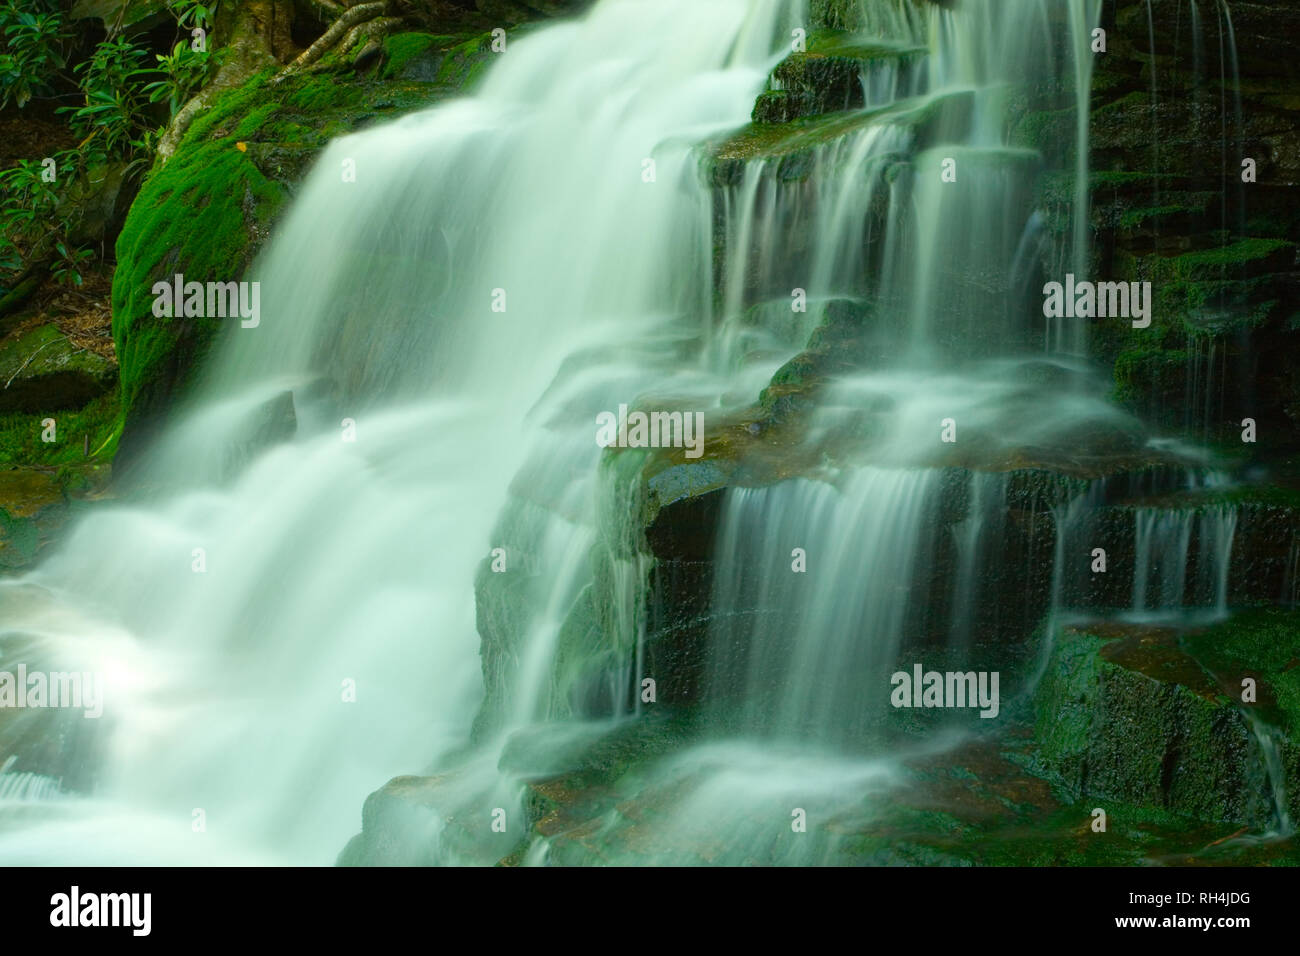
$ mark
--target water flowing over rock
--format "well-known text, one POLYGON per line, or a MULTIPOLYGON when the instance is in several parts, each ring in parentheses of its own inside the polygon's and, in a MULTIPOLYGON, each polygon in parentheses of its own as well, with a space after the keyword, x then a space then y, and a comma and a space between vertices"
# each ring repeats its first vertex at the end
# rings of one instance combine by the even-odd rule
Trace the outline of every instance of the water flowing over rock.
MULTIPOLYGON (((1286 241, 1249 237, 1169 255, 1150 215, 1106 208, 1121 188, 1090 161, 1150 146, 1127 119, 1093 107, 1111 76, 1088 48, 1103 14, 1099 0, 658 0, 605 3, 511 39, 501 55, 419 37, 386 44, 378 79, 363 95, 258 78, 195 122, 167 167, 143 188, 118 247, 134 255, 115 292, 128 426, 152 429, 133 476, 146 493, 97 507, 35 571, 0 583, 0 654, 105 674, 105 717, 93 729, 51 730, 51 717, 0 714, 0 739, 19 759, 0 768, 0 859, 82 862, 489 864, 1139 863, 1287 858, 1298 796, 1293 626, 1300 587, 1300 497, 1242 481, 1246 469, 1203 446, 1223 423, 1169 425, 1136 326, 1044 318, 1044 282, 1170 277, 1157 299, 1209 324, 1265 302, 1264 282, 1295 263, 1286 241), (145 292, 180 266, 235 271, 261 286, 257 327, 156 322, 145 292), (683 441, 597 441, 599 417, 622 409, 705 425, 699 456, 683 441), (468 94, 416 111, 396 94, 461 58, 485 64, 468 94), (212 233, 145 228, 175 205, 191 204, 212 233), (1111 841, 1078 835, 1100 799, 1117 820, 1111 841), (270 169, 312 167, 292 196, 270 169), (184 380, 184 407, 151 419, 184 380), (1245 677, 1260 684, 1260 708, 1240 699, 1245 677), (1103 245, 1094 234, 1115 227, 1128 246, 1103 245), (219 163, 191 185, 180 173, 219 163)), ((1176 202, 1200 222, 1217 198, 1188 177, 1176 202)), ((1156 352, 1178 344, 1161 312, 1156 352)), ((1208 375, 1224 356, 1200 337, 1208 375)))

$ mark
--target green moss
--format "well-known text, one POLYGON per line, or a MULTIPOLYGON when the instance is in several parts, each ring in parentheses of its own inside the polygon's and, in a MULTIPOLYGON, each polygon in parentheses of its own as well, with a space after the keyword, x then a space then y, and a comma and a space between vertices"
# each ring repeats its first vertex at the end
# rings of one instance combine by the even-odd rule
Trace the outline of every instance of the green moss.
POLYGON ((927 53, 927 48, 892 45, 873 41, 856 32, 830 29, 820 29, 809 33, 806 44, 806 56, 823 57, 835 57, 857 61, 864 63, 881 60, 922 59, 927 53))
MULTIPOLYGON (((713 145, 703 161, 707 179, 719 186, 738 181, 745 163, 757 160, 781 160, 778 175, 787 180, 805 179, 811 169, 811 158, 816 149, 884 121, 912 129, 917 144, 924 145, 941 130, 949 134, 968 121, 974 98, 967 92, 958 91, 875 110, 848 110, 778 123, 752 123, 713 145)), ((882 156, 876 159, 882 166, 894 157, 882 156)))
POLYGON ((33 327, 0 341, 0 381, 5 385, 0 391, 0 412, 46 413, 80 407, 112 387, 116 379, 116 369, 112 362, 89 350, 77 348, 54 324, 33 327))
POLYGON ((1074 160, 1076 133, 1075 111, 1070 109, 1027 112, 1015 126, 1010 138, 1010 145, 1037 150, 1044 156, 1050 166, 1060 168, 1071 166, 1074 160))
POLYGON ((682 781, 671 776, 672 753, 690 745, 697 728, 680 714, 660 714, 631 721, 590 740, 547 740, 544 732, 516 736, 502 757, 502 768, 560 768, 561 773, 528 782, 524 803, 529 831, 548 840, 549 861, 561 865, 660 863, 886 865, 1114 866, 1159 863, 1295 863, 1295 847, 1270 841, 1227 841, 1240 828, 1230 823, 1200 821, 1167 810, 1115 798, 1080 800, 1063 798, 1030 768, 1021 744, 983 742, 945 753, 941 760, 907 759, 897 772, 908 781, 883 798, 846 794, 809 816, 809 832, 795 842, 767 835, 760 821, 751 832, 765 837, 745 843, 744 809, 726 842, 681 826, 682 781), (1106 812, 1106 830, 1093 831, 1093 810, 1100 807, 1106 812))
POLYGON ((1145 409, 1152 403, 1174 403, 1182 397, 1185 387, 1189 356, 1187 351, 1148 346, 1128 349, 1116 358, 1114 368, 1115 387, 1114 398, 1120 403, 1135 409, 1145 409))
POLYGON ((385 37, 383 44, 385 59, 381 75, 386 79, 398 77, 411 62, 434 47, 437 40, 433 35, 422 33, 402 33, 385 37))
MULTIPOLYGON (((492 38, 490 33, 440 35, 416 32, 389 35, 383 40, 384 60, 379 75, 382 80, 412 80, 438 83, 461 91, 480 74, 481 68, 496 56, 491 49, 492 38)), ((520 31, 516 30, 514 40, 520 31)))
POLYGON ((868 42, 858 35, 837 31, 819 31, 809 36, 806 51, 790 53, 773 71, 772 90, 760 97, 753 115, 755 122, 786 122, 793 118, 819 115, 842 110, 860 108, 864 105, 862 76, 882 63, 894 64, 902 70, 925 54, 923 49, 868 42))
MULTIPOLYGON (((1090 194, 1095 195, 1109 191, 1140 192, 1152 193, 1168 177, 1146 172, 1097 170, 1088 174, 1090 194)), ((1043 176, 1041 185, 1043 198, 1049 202, 1073 203, 1076 177, 1072 171, 1056 171, 1043 176)))
POLYGON ((0 415, 0 465, 36 467, 50 471, 64 491, 75 492, 106 480, 122 428, 117 392, 115 388, 80 409, 65 412, 0 415), (55 442, 43 442, 44 421, 49 418, 55 419, 55 442))
MULTIPOLYGON (((1175 409, 1181 399, 1187 368, 1189 340, 1203 342, 1258 330, 1274 322, 1281 304, 1277 276, 1292 269, 1297 244, 1280 239, 1246 238, 1229 245, 1167 256, 1154 253, 1138 256, 1116 254, 1108 275, 1124 281, 1150 281, 1154 297, 1151 327, 1136 330, 1126 320, 1102 319, 1093 324, 1092 341, 1094 355, 1114 361, 1115 397, 1131 407, 1175 409)), ((1183 194, 1190 198, 1181 211, 1196 213, 1196 194, 1183 194)), ((1132 223, 1152 210, 1135 210, 1126 217, 1132 223)))
MULTIPOLYGON (((1226 486, 1176 490, 1154 495, 1144 495, 1117 503, 1113 507, 1123 510, 1153 508, 1195 515, 1227 509, 1241 512, 1266 508, 1271 519, 1289 524, 1300 518, 1300 488, 1274 484, 1234 484, 1226 486)), ((1221 448, 1214 448, 1215 459, 1225 465, 1232 463, 1231 452, 1240 450, 1241 444, 1239 438, 1221 448)), ((1245 462, 1237 461, 1238 467, 1245 462)))
POLYGON ((1194 203, 1165 203, 1161 205, 1131 208, 1121 211, 1118 217, 1118 223, 1122 229, 1134 229, 1163 224, 1180 217, 1205 215, 1206 202, 1194 203))
POLYGON ((438 83, 459 89, 471 89, 484 73, 494 54, 491 48, 492 38, 490 33, 469 39, 454 46, 447 51, 438 68, 436 79, 438 83))
MULTIPOLYGON (((1242 678, 1250 676, 1258 682, 1259 696, 1254 708, 1269 722, 1294 739, 1300 732, 1300 612, 1278 608, 1266 608, 1239 613, 1220 625, 1186 636, 1183 645, 1215 679, 1224 692, 1240 700, 1242 678)), ((1294 501, 1293 493, 1286 497, 1294 501)))
POLYGON ((1064 642, 1058 638, 1050 668, 1039 687, 1035 737, 1049 765, 1059 767, 1082 757, 1093 740, 1092 717, 1088 702, 1100 682, 1102 666, 1100 651, 1105 641, 1096 636, 1079 634, 1064 642))
POLYGON ((1283 487, 1275 485, 1237 485, 1226 488, 1203 490, 1197 493, 1192 503, 1192 510, 1224 506, 1263 506, 1287 508, 1300 512, 1300 489, 1283 487))
MULTIPOLYGON (((1182 637, 1171 629, 1110 624, 1094 624, 1089 631, 1068 627, 1059 632, 1047 671, 1035 695, 1036 733, 1042 765, 1059 776, 1069 794, 1120 800, 1209 821, 1235 822, 1264 827, 1273 820, 1273 800, 1259 746, 1240 705, 1239 662, 1262 660, 1274 677, 1285 672, 1288 649, 1292 660, 1299 649, 1293 636, 1278 640, 1280 624, 1269 622, 1252 636, 1235 619, 1209 635, 1182 637), (1277 648, 1270 659, 1259 656, 1270 635, 1277 648), (1224 664, 1206 656, 1211 650, 1224 664)), ((1288 777, 1296 776, 1295 750, 1284 751, 1288 777)), ((1283 692, 1295 695, 1293 683, 1283 692)))
POLYGON ((1187 253, 1173 258, 1169 264, 1172 273, 1176 278, 1189 280, 1222 278, 1225 271, 1234 275, 1258 275, 1262 272, 1276 272, 1294 266, 1296 244, 1285 240, 1260 238, 1247 238, 1228 246, 1187 253))
POLYGON ((274 101, 251 108, 257 99, 269 93, 265 74, 216 101, 210 110, 194 122, 171 161, 156 168, 142 188, 130 212, 117 243, 118 268, 113 285, 113 330, 121 371, 123 409, 129 416, 138 406, 154 404, 163 397, 152 392, 160 386, 165 393, 178 384, 177 361, 187 364, 207 343, 221 320, 155 318, 152 312, 154 283, 180 273, 189 281, 238 281, 249 263, 258 226, 270 220, 286 198, 282 186, 269 180, 237 142, 253 137, 279 107, 274 101))
POLYGON ((860 0, 811 0, 809 7, 811 22, 815 27, 839 31, 847 31, 864 30, 871 26, 872 22, 866 15, 866 5, 860 0))

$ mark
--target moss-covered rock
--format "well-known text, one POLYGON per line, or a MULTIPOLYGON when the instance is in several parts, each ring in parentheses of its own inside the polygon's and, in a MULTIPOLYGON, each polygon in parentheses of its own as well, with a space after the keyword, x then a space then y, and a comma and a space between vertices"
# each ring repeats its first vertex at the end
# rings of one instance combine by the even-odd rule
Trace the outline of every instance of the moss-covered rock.
POLYGON ((1286 667, 1300 652, 1296 631, 1279 631, 1272 619, 1263 625, 1248 617, 1183 639, 1169 629, 1099 625, 1089 629, 1066 626, 1056 638, 1051 659, 1036 695, 1036 733, 1043 765, 1060 776, 1071 793, 1154 807, 1198 819, 1240 823, 1264 829, 1274 825, 1279 790, 1293 815, 1300 806, 1300 764, 1290 737, 1297 730, 1289 707, 1294 681, 1286 667), (1288 703, 1283 727, 1276 728, 1282 742, 1285 781, 1270 779, 1268 747, 1240 697, 1242 687, 1235 672, 1250 670, 1268 688, 1276 681, 1288 703), (1261 625, 1282 641, 1265 655, 1253 632, 1261 625))
POLYGON ((58 483, 49 472, 30 468, 9 467, 0 471, 0 567, 11 569, 23 566, 31 561, 41 541, 41 530, 37 519, 63 508, 64 498, 58 483))
POLYGON ((971 91, 956 91, 902 102, 876 110, 848 110, 809 117, 801 116, 788 122, 755 122, 706 148, 702 166, 705 180, 715 186, 722 187, 740 182, 746 164, 753 162, 777 162, 777 177, 784 181, 806 180, 812 171, 814 152, 880 123, 895 125, 906 130, 914 147, 920 149, 944 140, 961 138, 969 128, 974 102, 971 91))
POLYGON ((383 43, 384 58, 380 73, 381 80, 433 83, 459 90, 468 90, 480 78, 492 59, 491 34, 483 34, 470 37, 421 33, 400 33, 385 37, 383 43))
MULTIPOLYGON (((1115 367, 1116 397, 1160 427, 1199 440, 1228 441, 1245 416, 1258 420, 1262 439, 1252 450, 1263 459, 1288 455, 1300 417, 1300 378, 1288 369, 1298 341, 1289 320, 1300 309, 1293 279, 1294 257, 1287 247, 1300 231, 1300 124, 1300 75, 1280 57, 1276 32, 1297 16, 1294 5, 1268 0, 1233 9, 1230 34, 1224 16, 1200 20, 1197 40, 1186 32, 1185 5, 1173 0, 1118 0, 1101 11, 1111 47, 1095 61, 1090 130, 1092 275, 1115 281, 1151 281, 1156 298, 1152 327, 1136 331, 1125 321, 1099 320, 1092 333, 1092 354, 1115 367), (1254 182, 1242 181, 1244 159, 1253 160, 1254 182)), ((1024 115, 1016 131, 1017 140, 1039 147, 1058 172, 1044 178, 1040 206, 1057 250, 1068 247, 1073 209, 1072 107, 1063 103, 1024 115)))
POLYGON ((761 95, 755 106, 752 119, 757 123, 783 123, 793 119, 858 108, 866 105, 865 95, 875 76, 888 75, 891 94, 913 87, 916 72, 926 53, 925 49, 869 44, 852 34, 839 31, 816 31, 807 38, 806 51, 791 54, 773 71, 770 90, 761 95))
POLYGON ((501 769, 523 783, 522 820, 510 815, 506 833, 488 833, 492 803, 482 796, 466 805, 464 783, 455 771, 437 776, 397 778, 367 799, 362 832, 349 845, 339 862, 356 865, 489 861, 494 850, 501 865, 544 862, 549 865, 1020 865, 1295 864, 1295 841, 1232 841, 1236 824, 1198 821, 1153 808, 1107 799, 1105 831, 1092 830, 1094 801, 1079 802, 1033 771, 1023 734, 976 740, 939 755, 904 757, 886 778, 832 795, 793 783, 799 805, 807 808, 807 833, 794 834, 790 826, 790 794, 743 792, 740 774, 716 776, 708 759, 686 754, 699 741, 698 730, 683 713, 656 711, 618 725, 560 736, 546 729, 512 738, 501 758, 501 769), (700 799, 702 791, 721 792, 736 787, 732 801, 700 799))
POLYGON ((9 466, 0 468, 0 572, 18 571, 30 565, 69 519, 71 507, 57 473, 53 470, 27 467, 9 466))
POLYGON ((81 408, 62 411, 0 414, 0 516, 0 547, 5 549, 0 556, 0 565, 11 569, 26 566, 51 539, 85 497, 99 493, 109 482, 120 426, 115 388, 81 408))
POLYGON ((112 387, 117 372, 113 363, 93 352, 76 346, 54 325, 43 325, 23 331, 17 331, 0 341, 0 414, 16 412, 34 414, 80 408, 112 387))

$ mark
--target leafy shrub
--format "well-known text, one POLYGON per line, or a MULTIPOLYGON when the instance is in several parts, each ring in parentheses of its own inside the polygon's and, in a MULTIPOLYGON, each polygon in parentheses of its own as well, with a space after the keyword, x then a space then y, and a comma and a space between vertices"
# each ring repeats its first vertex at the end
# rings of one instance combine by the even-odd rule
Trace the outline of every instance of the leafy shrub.
POLYGON ((0 35, 3 39, 3 50, 0 54, 0 109, 13 104, 22 109, 34 96, 50 95, 53 91, 52 82, 66 65, 65 48, 70 36, 66 31, 62 13, 52 0, 4 0, 0 5, 0 35))
MULTIPOLYGON (((61 207, 54 183, 43 181, 44 164, 34 160, 23 160, 8 169, 0 171, 0 276, 21 274, 32 262, 49 260, 52 277, 62 284, 81 285, 81 270, 92 252, 74 247, 67 238, 71 225, 72 210, 61 207)), ((86 160, 79 150, 67 150, 50 157, 64 176, 86 160)))

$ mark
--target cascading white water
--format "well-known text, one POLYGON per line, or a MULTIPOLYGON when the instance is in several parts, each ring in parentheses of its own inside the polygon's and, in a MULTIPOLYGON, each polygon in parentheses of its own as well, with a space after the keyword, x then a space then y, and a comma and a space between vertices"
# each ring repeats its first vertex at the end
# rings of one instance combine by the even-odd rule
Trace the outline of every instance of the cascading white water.
MULTIPOLYGON (((922 68, 909 67, 919 78, 888 103, 867 88, 863 122, 815 149, 808 174, 792 177, 782 159, 755 160, 724 194, 728 270, 721 304, 725 326, 752 338, 754 321, 780 341, 805 340, 818 317, 812 308, 791 330, 788 300, 745 317, 747 305, 789 295, 791 283, 805 289, 811 301, 868 295, 888 307, 880 320, 891 327, 893 343, 907 343, 922 364, 957 355, 1005 355, 1043 337, 1039 326, 1026 327, 1024 303, 1014 292, 1011 264, 1032 220, 1031 191, 1039 156, 1008 143, 1007 115, 1010 92, 1049 78, 1074 89, 1079 122, 1080 188, 1074 203, 1076 273, 1086 275, 1086 211, 1087 113, 1092 57, 1070 51, 1087 48, 1087 31, 1099 12, 1096 0, 1017 0, 1005 3, 971 0, 952 11, 884 0, 863 7, 867 41, 895 54, 876 52, 877 69, 901 71, 919 44, 929 50, 922 68), (792 273, 790 259, 799 255, 791 236, 816 236, 808 267, 792 273), (964 188, 956 188, 943 176, 944 162, 953 162, 964 188), (888 212, 872 216, 871 209, 882 204, 888 212)), ((1080 354, 1086 349, 1081 323, 1065 334, 1053 336, 1058 351, 1080 354)))
POLYGON ((60 783, 56 779, 31 773, 10 773, 0 770, 0 806, 10 803, 40 802, 58 798, 60 794, 60 783))
MULTIPOLYGON (((62 778, 78 797, 11 827, 0 810, 0 858, 6 862, 330 862, 354 831, 363 798, 391 776, 425 767, 465 741, 482 693, 472 580, 513 482, 546 512, 538 590, 560 603, 585 582, 584 555, 594 524, 594 415, 657 388, 707 406, 725 386, 680 357, 701 337, 710 287, 707 193, 696 178, 691 144, 743 121, 801 10, 784 0, 621 0, 512 44, 476 95, 331 144, 255 272, 263 290, 261 326, 233 330, 192 413, 160 447, 148 477, 179 492, 148 506, 105 507, 85 521, 45 567, 0 589, 5 653, 19 639, 36 646, 32 659, 77 658, 80 668, 110 675, 91 784, 75 789, 73 769, 46 752, 19 769, 62 778), (245 446, 273 400, 291 390, 297 433, 292 442, 261 450, 232 478, 230 448, 245 446), (355 160, 356 183, 339 183, 341 159, 355 160)), ((534 621, 515 721, 537 712, 553 621, 534 621)), ((29 741, 42 729, 24 724, 19 737, 29 741)))
POLYGON ((722 518, 714 559, 717 568, 711 611, 713 618, 710 699, 723 700, 734 694, 741 702, 741 724, 750 731, 797 740, 843 743, 861 738, 865 720, 879 715, 885 699, 867 688, 886 685, 888 673, 895 669, 913 594, 922 594, 916 572, 932 559, 922 519, 934 513, 940 474, 935 470, 864 470, 848 476, 844 489, 796 480, 773 488, 731 491, 722 518), (804 567, 794 571, 796 549, 805 555, 804 567))
MULTIPOLYGON (((1015 300, 1015 263, 1036 226, 1028 189, 1037 156, 1008 146, 1005 113, 1017 84, 1072 80, 1081 116, 1074 258, 1085 256, 1087 31, 1097 11, 1091 0, 973 0, 952 11, 887 0, 867 5, 866 36, 889 44, 927 47, 924 78, 881 69, 866 75, 863 125, 815 149, 807 181, 785 181, 779 160, 754 160, 717 200, 699 176, 695 147, 743 124, 804 10, 786 0, 605 0, 581 21, 554 25, 510 46, 477 95, 334 143, 323 155, 262 263, 263 325, 232 333, 192 410, 148 466, 165 500, 100 509, 41 570, 0 587, 0 650, 108 674, 104 724, 73 760, 37 748, 49 725, 25 719, 0 728, 24 756, 21 819, 0 798, 0 860, 7 862, 329 862, 355 830, 364 797, 397 773, 454 767, 451 798, 470 808, 518 807, 519 781, 497 765, 511 738, 540 723, 584 733, 583 693, 618 715, 641 673, 639 619, 647 567, 624 538, 635 516, 616 507, 629 482, 592 441, 594 414, 633 402, 715 411, 751 402, 776 368, 804 347, 823 310, 790 311, 783 235, 814 237, 799 265, 810 301, 874 300, 891 364, 850 376, 828 391, 811 427, 839 434, 869 407, 887 422, 833 480, 729 490, 717 545, 709 678, 726 717, 715 736, 666 760, 646 791, 664 813, 662 863, 704 832, 726 847, 710 860, 816 862, 829 850, 818 843, 758 851, 762 820, 787 813, 791 793, 825 814, 859 812, 861 800, 895 783, 897 764, 856 753, 867 717, 886 697, 862 695, 862 680, 884 685, 915 603, 916 569, 931 550, 943 457, 980 446, 968 516, 958 530, 949 640, 969 645, 967 622, 1007 495, 1004 472, 1026 452, 1062 445, 1076 426, 1124 429, 1130 420, 1084 390, 1027 384, 1037 375, 1080 378, 1072 364, 1024 360, 1043 336, 1015 300), (515 656, 476 753, 464 755, 482 697, 474 577, 498 546, 520 608, 515 656), (282 445, 248 450, 250 437, 290 392, 297 434, 282 445), (597 589, 608 631, 571 643, 568 625, 597 589), (596 688, 565 683, 572 647, 610 664, 596 688), (712 275, 715 217, 729 252, 723 276, 712 275), (71 797, 32 807, 56 777, 71 797), (959 423, 955 450, 937 437, 947 417, 959 423), (790 574, 793 548, 821 573, 790 574), (356 183, 337 181, 341 160, 355 162, 356 183), (756 596, 786 613, 759 621, 756 596), (923 143, 915 119, 940 115, 923 143), (951 157, 964 189, 940 178, 951 157)), ((1064 547, 1091 501, 1081 498, 1056 510, 1059 575, 1064 547)), ((1057 331, 1057 351, 1082 352, 1077 338, 1057 331)))
POLYGON ((1147 606, 1149 584, 1155 583, 1155 607, 1181 608, 1186 587, 1186 563, 1191 537, 1191 513, 1169 513, 1152 509, 1141 509, 1136 513, 1135 550, 1136 554, 1133 593, 1134 610, 1143 611, 1147 606))
POLYGON ((1102 483, 1093 483, 1091 486, 1051 509, 1054 546, 1050 605, 1036 664, 1026 684, 1025 693, 1032 693, 1046 674, 1054 650, 1066 603, 1065 597, 1070 592, 1076 576, 1070 573, 1074 565, 1066 557, 1090 537, 1088 533, 1093 525, 1096 503, 1103 489, 1102 483))

